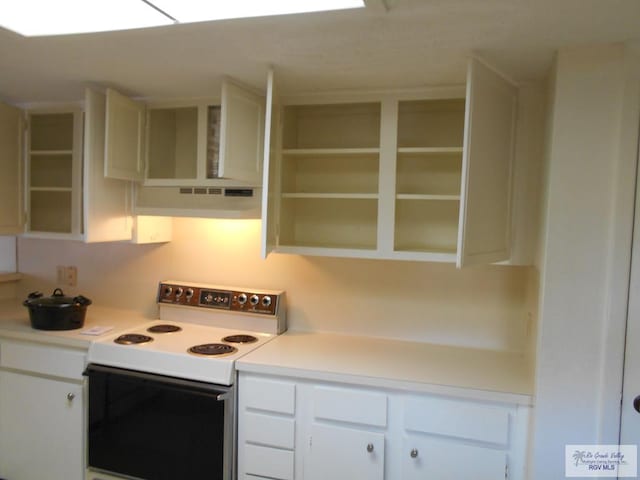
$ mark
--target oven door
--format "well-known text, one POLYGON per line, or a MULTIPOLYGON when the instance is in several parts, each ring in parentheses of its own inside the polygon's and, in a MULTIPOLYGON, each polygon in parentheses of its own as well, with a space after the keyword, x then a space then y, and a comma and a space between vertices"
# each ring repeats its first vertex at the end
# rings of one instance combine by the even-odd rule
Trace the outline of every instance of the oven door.
POLYGON ((183 478, 209 480, 229 480, 233 478, 234 388, 92 364, 84 372, 88 379, 88 465, 90 469, 145 480, 173 480, 183 478))

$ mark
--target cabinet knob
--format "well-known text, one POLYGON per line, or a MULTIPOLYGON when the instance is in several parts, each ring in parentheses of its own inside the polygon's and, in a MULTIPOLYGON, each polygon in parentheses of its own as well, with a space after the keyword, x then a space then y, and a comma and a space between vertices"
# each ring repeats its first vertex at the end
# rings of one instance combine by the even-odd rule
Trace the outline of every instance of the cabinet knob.
POLYGON ((414 448, 414 449, 411 450, 410 455, 411 458, 417 458, 418 456, 418 450, 414 448))
POLYGON ((75 398, 75 394, 73 393, 69 393, 68 392, 67 397, 68 402, 72 402, 75 398))
POLYGON ((369 453, 373 452, 374 450, 374 445, 371 443, 369 443, 366 448, 369 453))

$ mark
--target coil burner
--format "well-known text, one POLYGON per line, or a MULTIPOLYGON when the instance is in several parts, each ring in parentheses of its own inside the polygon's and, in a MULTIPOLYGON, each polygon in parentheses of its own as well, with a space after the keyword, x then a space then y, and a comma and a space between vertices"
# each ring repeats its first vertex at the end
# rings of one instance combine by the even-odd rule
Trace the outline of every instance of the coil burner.
POLYGON ((182 330, 182 328, 176 325, 170 324, 157 324, 159 325, 155 325, 148 328, 147 331, 151 333, 169 333, 178 332, 182 330))
POLYGON ((235 334, 233 335, 227 336, 222 339, 223 342, 232 343, 239 343, 243 344, 248 343, 253 343, 257 341, 257 337, 252 335, 242 334, 235 334))
POLYGON ((115 343, 125 345, 131 345, 147 343, 153 341, 153 337, 141 334, 131 333, 129 334, 125 334, 121 335, 114 340, 115 343))
POLYGON ((217 356, 233 354, 238 349, 230 345, 217 343, 210 343, 208 344, 203 344, 190 347, 187 351, 192 354, 196 355, 207 356, 217 356))

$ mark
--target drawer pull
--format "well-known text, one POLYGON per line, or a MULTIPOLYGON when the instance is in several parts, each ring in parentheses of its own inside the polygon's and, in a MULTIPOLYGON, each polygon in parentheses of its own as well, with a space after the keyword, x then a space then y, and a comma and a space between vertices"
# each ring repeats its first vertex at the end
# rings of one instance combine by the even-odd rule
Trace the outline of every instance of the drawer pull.
POLYGON ((410 453, 410 457, 415 459, 416 458, 418 457, 418 450, 414 448, 415 449, 412 449, 410 453))
POLYGON ((374 445, 371 443, 369 443, 366 448, 367 452, 372 453, 374 450, 374 445))
POLYGON ((73 393, 68 393, 67 396, 67 400, 70 404, 75 398, 75 394, 73 393))

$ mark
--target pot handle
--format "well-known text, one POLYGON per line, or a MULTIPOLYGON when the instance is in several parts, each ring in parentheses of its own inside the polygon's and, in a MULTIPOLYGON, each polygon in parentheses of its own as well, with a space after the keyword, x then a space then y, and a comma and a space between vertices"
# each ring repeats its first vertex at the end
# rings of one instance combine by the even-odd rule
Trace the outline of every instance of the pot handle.
POLYGON ((26 300, 23 301, 23 305, 27 307, 30 303, 30 301, 41 297, 44 295, 42 293, 38 291, 34 291, 34 292, 29 293, 26 300))
POLYGON ((89 299, 81 295, 74 297, 73 302, 82 306, 87 306, 92 304, 92 301, 89 299))
POLYGON ((59 296, 64 296, 62 289, 58 288, 55 288, 52 294, 52 296, 56 297, 59 296))

